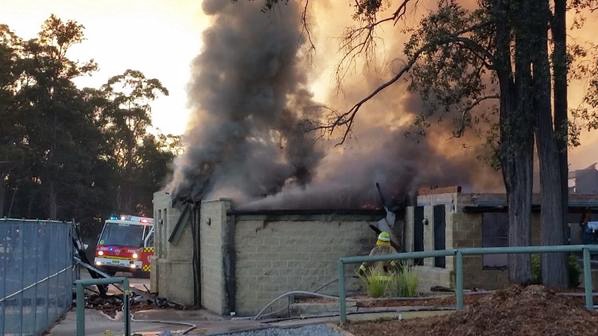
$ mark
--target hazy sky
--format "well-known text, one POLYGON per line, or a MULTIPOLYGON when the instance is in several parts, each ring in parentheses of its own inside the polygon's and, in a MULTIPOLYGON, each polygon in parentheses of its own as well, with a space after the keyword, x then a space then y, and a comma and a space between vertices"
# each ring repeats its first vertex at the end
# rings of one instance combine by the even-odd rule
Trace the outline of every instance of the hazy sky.
MULTIPOLYGON (((64 19, 73 19, 84 25, 87 40, 72 49, 70 57, 82 60, 94 58, 100 66, 99 71, 88 77, 77 79, 78 85, 98 87, 110 77, 130 68, 142 71, 146 76, 158 78, 170 90, 170 96, 159 98, 153 105, 153 124, 163 132, 181 134, 185 131, 188 117, 186 88, 190 74, 190 63, 201 50, 201 33, 209 24, 209 20, 201 10, 201 0, 0 0, 0 23, 6 23, 22 38, 32 38, 38 32, 43 21, 53 13, 64 19)), ((318 49, 314 58, 309 81, 316 100, 329 102, 334 90, 333 72, 337 59, 329 56, 338 54, 338 40, 343 28, 351 19, 351 12, 346 0, 314 1, 313 32, 317 39, 318 49)), ((570 151, 572 168, 581 168, 598 160, 598 132, 583 135, 583 145, 570 151)), ((570 106, 579 104, 581 92, 579 83, 573 83, 570 92, 570 106)), ((572 34, 584 40, 596 40, 591 22, 583 31, 572 34)), ((349 104, 351 99, 341 97, 338 101, 349 104)), ((372 89, 363 87, 363 94, 372 89)), ((334 106, 342 109, 346 106, 334 106)))
POLYGON ((199 53, 201 46, 201 32, 207 26, 208 22, 201 9, 201 1, 196 0, 0 0, 0 23, 8 24, 10 28, 23 38, 32 38, 39 30, 43 21, 53 13, 63 19, 74 19, 85 26, 86 41, 72 48, 71 57, 75 59, 86 60, 93 57, 99 65, 99 71, 92 76, 78 79, 77 85, 98 87, 110 77, 130 68, 142 71, 146 76, 158 78, 170 91, 170 96, 159 98, 153 105, 153 118, 154 126, 168 133, 183 133, 187 120, 188 112, 186 108, 186 85, 189 78, 189 67, 193 57, 199 53))

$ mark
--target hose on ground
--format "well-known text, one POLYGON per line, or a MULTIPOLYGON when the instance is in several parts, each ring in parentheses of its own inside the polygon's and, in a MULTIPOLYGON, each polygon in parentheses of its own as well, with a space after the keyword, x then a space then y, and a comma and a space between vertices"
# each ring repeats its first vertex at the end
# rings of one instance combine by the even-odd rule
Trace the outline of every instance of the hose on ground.
POLYGON ((130 318, 133 322, 154 323, 167 324, 176 325, 187 326, 188 328, 183 331, 181 335, 185 335, 198 327, 194 324, 186 322, 175 321, 163 320, 138 320, 134 318, 133 314, 130 314, 130 318))
MULTIPOLYGON (((325 298, 329 299, 338 300, 338 297, 314 292, 306 291, 290 291, 282 294, 272 300, 261 309, 255 316, 249 319, 258 320, 264 313, 264 312, 280 299, 293 295, 299 295, 317 297, 325 298)), ((347 299, 347 301, 352 301, 352 299, 347 299)))

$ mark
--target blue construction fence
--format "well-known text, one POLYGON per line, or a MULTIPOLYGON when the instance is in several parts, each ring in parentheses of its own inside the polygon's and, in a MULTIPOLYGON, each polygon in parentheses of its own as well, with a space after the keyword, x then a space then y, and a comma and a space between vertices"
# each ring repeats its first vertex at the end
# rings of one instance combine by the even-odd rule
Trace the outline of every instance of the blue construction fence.
POLYGON ((72 238, 73 236, 73 224, 68 222, 13 219, 0 219, 0 335, 41 335, 57 321, 72 306, 72 292, 74 277, 72 238))

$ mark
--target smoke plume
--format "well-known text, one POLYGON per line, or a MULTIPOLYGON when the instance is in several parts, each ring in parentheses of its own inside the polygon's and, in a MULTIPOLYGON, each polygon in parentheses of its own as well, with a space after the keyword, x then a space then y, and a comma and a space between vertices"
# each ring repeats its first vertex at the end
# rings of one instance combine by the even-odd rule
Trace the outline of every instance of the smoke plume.
POLYGON ((257 198, 276 193, 285 185, 304 185, 310 181, 312 172, 323 154, 316 149, 313 134, 305 132, 317 109, 306 86, 306 78, 301 56, 302 36, 300 26, 297 21, 298 9, 292 2, 282 10, 266 13, 260 12, 260 2, 207 0, 202 3, 204 11, 214 17, 214 24, 203 34, 204 50, 194 61, 192 67, 192 78, 189 88, 190 105, 195 112, 185 137, 185 154, 176 161, 176 168, 171 187, 177 197, 197 200, 206 197, 227 196, 240 200, 257 198))
MULTIPOLYGON (((204 51, 194 60, 191 83, 189 89, 190 103, 195 113, 184 139, 186 147, 184 155, 177 159, 175 174, 170 188, 176 197, 194 199, 224 197, 233 198, 236 207, 250 209, 277 208, 331 208, 378 207, 379 203, 374 185, 378 181, 387 194, 398 202, 422 185, 440 186, 460 184, 469 191, 501 191, 500 175, 479 159, 483 142, 474 136, 457 139, 452 138, 451 127, 446 120, 436 123, 425 138, 415 139, 404 136, 417 114, 424 108, 418 96, 408 91, 405 85, 395 85, 367 104, 358 116, 349 142, 343 146, 335 146, 337 139, 314 139, 321 134, 305 131, 310 122, 324 117, 309 91, 310 80, 306 74, 320 71, 324 77, 330 75, 318 69, 335 63, 338 55, 332 46, 338 45, 338 40, 319 42, 315 62, 306 63, 300 16, 302 10, 292 1, 279 10, 263 13, 260 2, 245 1, 205 0, 203 9, 214 18, 214 23, 204 34, 204 51)), ((343 95, 338 95, 332 89, 323 103, 336 107, 348 107, 381 82, 386 74, 372 73, 345 79, 343 95)), ((328 8, 326 23, 317 27, 320 32, 332 26, 343 28, 345 24, 328 15, 336 9, 331 7, 348 8, 345 2, 326 2, 317 3, 328 8)), ((394 55, 398 55, 403 43, 390 39, 394 55)))

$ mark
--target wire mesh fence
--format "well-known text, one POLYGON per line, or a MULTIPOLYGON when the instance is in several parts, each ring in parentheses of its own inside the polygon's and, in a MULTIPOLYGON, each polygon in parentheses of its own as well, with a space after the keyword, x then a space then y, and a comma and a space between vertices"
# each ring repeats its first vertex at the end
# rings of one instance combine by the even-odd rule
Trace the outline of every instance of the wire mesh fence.
POLYGON ((8 219, 0 219, 0 335, 40 335, 46 330, 64 313, 71 307, 72 299, 73 269, 72 242, 73 227, 71 223, 52 221, 8 219))

